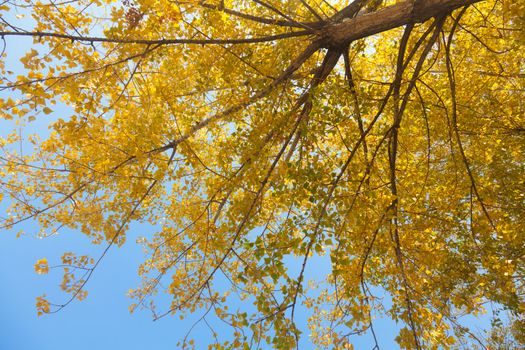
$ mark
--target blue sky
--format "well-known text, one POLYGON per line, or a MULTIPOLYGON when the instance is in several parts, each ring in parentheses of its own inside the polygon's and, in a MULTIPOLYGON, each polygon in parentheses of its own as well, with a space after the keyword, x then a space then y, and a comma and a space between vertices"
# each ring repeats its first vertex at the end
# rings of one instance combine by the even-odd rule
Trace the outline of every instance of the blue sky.
MULTIPOLYGON (((74 250, 79 253, 100 251, 104 246, 91 246, 90 242, 80 233, 63 231, 62 234, 43 239, 34 238, 38 227, 27 223, 23 228, 27 234, 17 239, 14 232, 2 232, 0 237, 0 306, 2 310, 0 318, 0 349, 12 350, 51 350, 72 349, 79 350, 96 348, 101 349, 138 349, 153 348, 157 350, 179 348, 175 345, 186 334, 192 323, 191 319, 182 321, 176 316, 170 316, 154 322, 149 311, 138 311, 131 315, 127 310, 131 300, 125 296, 128 289, 137 285, 139 281, 136 272, 136 266, 144 259, 140 248, 131 238, 123 248, 115 248, 110 251, 94 274, 87 287, 89 294, 88 298, 81 302, 74 302, 58 313, 39 317, 36 315, 35 298, 45 292, 50 296, 61 296, 55 292, 61 277, 61 270, 52 271, 47 275, 38 275, 34 272, 33 265, 39 258, 46 257, 52 262, 58 260, 64 251, 74 250)), ((381 335, 380 341, 388 350, 397 348, 393 342, 394 330, 392 323, 379 320, 376 324, 376 332, 381 335)), ((209 331, 202 324, 195 328, 192 334, 202 346, 213 340, 209 331)), ((311 349, 306 336, 300 349, 311 349)), ((368 336, 359 342, 363 346, 371 340, 368 336)), ((323 274, 318 264, 315 274, 323 274)), ((131 232, 131 236, 137 236, 138 229, 131 232)), ((370 346, 356 348, 369 349, 370 346)), ((221 327, 215 329, 220 333, 221 327)))
MULTIPOLYGON (((136 266, 142 256, 140 251, 136 245, 131 244, 125 249, 114 249, 106 257, 100 269, 96 271, 88 286, 91 295, 83 302, 75 302, 56 314, 36 317, 35 298, 42 293, 57 290, 57 284, 61 277, 61 271, 51 271, 49 275, 36 275, 33 269, 33 265, 37 259, 46 256, 50 261, 56 259, 65 251, 74 249, 78 251, 88 250, 89 242, 78 233, 70 232, 46 239, 37 239, 29 235, 16 239, 14 233, 3 232, 0 237, 0 306, 2 310, 0 318, 0 349, 26 350, 93 349, 142 349, 152 347, 156 349, 175 349, 177 340, 185 333, 184 325, 175 318, 166 318, 160 321, 153 322, 148 312, 140 312, 130 315, 128 308, 130 301, 125 295, 128 289, 137 284, 136 266)), ((26 224, 27 232, 36 231, 35 227, 26 224)))

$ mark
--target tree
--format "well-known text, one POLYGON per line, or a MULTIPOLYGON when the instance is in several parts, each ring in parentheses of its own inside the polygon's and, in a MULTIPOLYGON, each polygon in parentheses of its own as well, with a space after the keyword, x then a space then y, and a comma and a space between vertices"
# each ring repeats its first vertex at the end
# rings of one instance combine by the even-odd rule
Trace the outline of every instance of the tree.
MULTIPOLYGON (((0 10, 29 12, 33 20, 25 29, 3 17, 0 30, 4 43, 3 58, 18 37, 32 37, 32 48, 21 60, 26 70, 17 77, 2 60, 2 117, 25 127, 50 115, 50 135, 22 137, 17 131, 2 140, 2 193, 11 208, 1 227, 9 229, 26 220, 36 220, 45 235, 66 228, 78 230, 105 248, 99 256, 89 257, 65 253, 60 264, 65 276, 60 287, 72 297, 59 305, 40 297, 36 302, 40 313, 57 312, 74 300, 86 297, 86 285, 110 248, 123 245, 133 222, 148 223, 155 232, 141 241, 150 254, 138 270, 144 282, 131 292, 136 307, 147 307, 158 290, 171 294, 171 305, 153 310, 154 317, 199 312, 224 320, 234 329, 231 339, 217 341, 216 348, 296 348, 302 331, 296 324, 299 307, 309 309, 310 340, 321 348, 351 348, 352 336, 374 331, 374 316, 383 315, 405 324, 396 340, 403 349, 452 348, 462 342, 487 349, 487 343, 463 324, 461 316, 481 313, 488 302, 509 310, 518 323, 525 313, 525 233, 525 93, 525 0, 401 0, 397 1, 275 0, 155 0, 79 0, 56 2, 6 0, 0 10), (308 283, 312 259, 329 259, 331 267, 322 280, 308 283), (71 113, 58 115, 51 108, 58 103, 68 105, 71 113), (15 145, 21 142, 30 143, 33 152, 22 154, 15 145), (251 306, 229 311, 238 299, 251 306), (392 301, 384 303, 377 295, 383 291, 392 301)), ((34 266, 42 274, 52 268, 44 258, 34 266)))

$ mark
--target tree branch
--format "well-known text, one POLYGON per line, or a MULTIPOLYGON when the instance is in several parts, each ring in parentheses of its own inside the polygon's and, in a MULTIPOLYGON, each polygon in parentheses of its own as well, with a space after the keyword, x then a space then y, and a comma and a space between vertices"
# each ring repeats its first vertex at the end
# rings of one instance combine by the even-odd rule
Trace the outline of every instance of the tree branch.
POLYGON ((130 44, 157 45, 191 44, 202 45, 246 44, 269 42, 283 39, 308 35, 312 33, 311 29, 291 32, 260 37, 232 39, 190 39, 186 38, 170 39, 136 39, 97 37, 81 36, 51 32, 33 31, 24 32, 8 31, 0 31, 0 37, 11 36, 18 36, 42 38, 57 38, 75 41, 92 43, 99 42, 130 44))
POLYGON ((328 44, 335 46, 345 45, 355 40, 367 37, 376 34, 411 23, 421 23, 433 17, 437 17, 450 12, 460 7, 467 6, 483 0, 418 0, 416 1, 408 0, 371 13, 362 15, 335 25, 329 26, 321 35, 328 44))

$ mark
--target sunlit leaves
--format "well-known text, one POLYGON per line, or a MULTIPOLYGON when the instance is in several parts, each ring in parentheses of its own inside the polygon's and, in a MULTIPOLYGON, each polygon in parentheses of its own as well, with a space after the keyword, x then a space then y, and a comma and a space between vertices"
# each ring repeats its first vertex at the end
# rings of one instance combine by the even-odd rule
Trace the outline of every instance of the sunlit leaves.
MULTIPOLYGON (((465 10, 454 11, 443 23, 438 19, 415 24, 402 47, 403 28, 396 28, 336 48, 322 36, 327 25, 316 17, 329 18, 348 3, 341 1, 125 1, 120 3, 84 0, 62 4, 26 3, 35 23, 34 30, 57 35, 34 34, 34 43, 20 59, 24 71, 8 73, 2 60, 2 118, 20 127, 2 140, 2 194, 12 202, 4 228, 32 218, 39 223, 42 238, 69 229, 81 232, 102 249, 125 245, 129 230, 142 223, 140 243, 147 255, 138 271, 143 283, 128 293, 135 300, 130 309, 150 308, 155 318, 201 312, 230 324, 232 332, 223 339, 210 337, 211 348, 245 348, 261 345, 287 349, 308 338, 319 348, 351 348, 355 336, 372 334, 376 317, 388 317, 404 325, 396 339, 402 348, 451 348, 464 341, 473 346, 477 339, 462 322, 462 315, 483 315, 488 302, 513 312, 518 325, 524 315, 524 158, 523 1, 481 1, 465 10), (40 139, 18 131, 27 125, 51 125, 40 139), (240 44, 240 40, 302 32, 301 36, 240 44), (195 40, 188 44, 167 44, 166 39, 195 40), (157 293, 167 293, 170 301, 155 303, 157 293)), ((74 300, 86 297, 85 286, 100 260, 67 252, 55 268, 42 259, 34 267, 39 274, 57 269, 64 274, 60 288, 74 300)), ((394 5, 401 1, 365 1, 358 16, 394 5)), ((36 305, 39 314, 57 311, 41 296, 36 305)), ((187 337, 180 346, 197 346, 187 337)))
POLYGON ((37 261, 34 266, 35 272, 39 274, 46 274, 49 272, 49 268, 47 259, 46 258, 42 258, 37 261))
POLYGON ((46 298, 45 300, 45 295, 41 296, 36 298, 36 305, 38 317, 46 313, 49 313, 50 311, 50 304, 48 300, 46 298))

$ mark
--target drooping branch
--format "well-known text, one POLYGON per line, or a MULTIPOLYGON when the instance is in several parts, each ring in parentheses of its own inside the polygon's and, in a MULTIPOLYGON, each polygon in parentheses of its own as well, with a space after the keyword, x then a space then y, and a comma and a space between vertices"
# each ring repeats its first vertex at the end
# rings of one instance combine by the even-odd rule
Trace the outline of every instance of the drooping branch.
MULTIPOLYGON (((457 117, 458 119, 458 112, 456 92, 455 72, 452 64, 451 53, 451 45, 453 36, 457 26, 459 26, 459 20, 464 12, 463 10, 455 21, 452 29, 445 43, 445 53, 447 73, 447 77, 449 82, 452 106, 451 105, 452 124, 453 130, 461 157, 465 166, 469 178, 471 183, 471 191, 473 191, 479 203, 484 214, 493 230, 497 233, 498 230, 491 216, 481 195, 473 174, 471 167, 466 155, 464 146, 459 133, 457 117)), ((477 243, 475 234, 473 234, 474 243, 477 243)), ((498 53, 493 51, 491 52, 498 53)))
POLYGON ((395 84, 393 93, 394 97, 394 122, 391 129, 391 134, 388 151, 390 172, 390 186, 391 192, 394 198, 391 204, 392 215, 391 224, 391 236, 394 243, 394 247, 397 264, 399 268, 405 296, 405 300, 407 311, 408 323, 412 331, 414 343, 416 349, 421 349, 420 341, 414 318, 414 310, 412 300, 409 292, 410 288, 406 274, 403 258, 399 229, 398 213, 399 203, 397 185, 397 173, 398 132, 411 92, 414 88, 417 80, 420 75, 423 65, 432 47, 436 41, 445 20, 444 16, 436 20, 436 28, 423 51, 417 63, 412 77, 406 90, 402 101, 400 101, 399 92, 402 75, 404 62, 405 47, 412 28, 410 25, 406 27, 405 33, 401 42, 397 65, 395 84))

